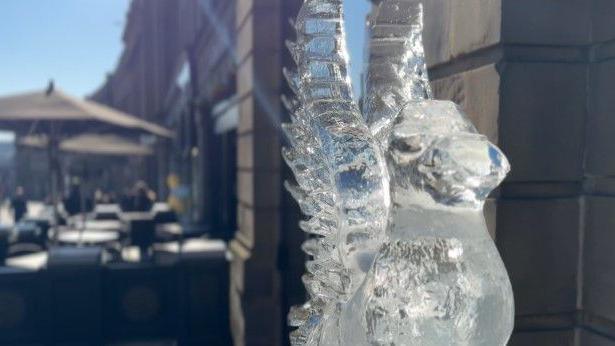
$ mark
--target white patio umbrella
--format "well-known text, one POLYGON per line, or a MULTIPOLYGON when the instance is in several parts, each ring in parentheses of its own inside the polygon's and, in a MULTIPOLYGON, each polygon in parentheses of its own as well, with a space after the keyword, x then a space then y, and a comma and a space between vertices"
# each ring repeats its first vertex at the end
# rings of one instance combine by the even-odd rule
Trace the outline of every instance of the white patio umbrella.
MULTIPOLYGON (((149 156, 153 155, 154 151, 151 147, 126 138, 121 136, 110 134, 106 134, 85 133, 79 135, 61 140, 58 147, 61 152, 76 154, 112 156, 149 156)), ((47 137, 43 135, 33 135, 20 138, 17 144, 23 146, 42 149, 47 148, 49 141, 47 137)))
POLYGON ((20 134, 33 134, 40 133, 47 134, 54 133, 59 136, 73 135, 85 132, 103 132, 107 130, 119 130, 128 133, 135 133, 152 134, 157 136, 170 138, 174 135, 170 130, 126 113, 92 101, 77 98, 55 89, 51 83, 47 90, 16 95, 0 97, 0 128, 14 131, 20 134))
POLYGON ((174 134, 169 130, 126 113, 92 101, 80 99, 69 95, 55 88, 52 81, 46 90, 9 96, 0 97, 0 129, 13 131, 20 135, 27 135, 42 134, 48 137, 48 151, 50 163, 50 182, 52 202, 55 210, 58 199, 58 178, 59 164, 58 155, 61 139, 86 132, 107 132, 131 134, 149 134, 161 137, 171 138, 174 134))

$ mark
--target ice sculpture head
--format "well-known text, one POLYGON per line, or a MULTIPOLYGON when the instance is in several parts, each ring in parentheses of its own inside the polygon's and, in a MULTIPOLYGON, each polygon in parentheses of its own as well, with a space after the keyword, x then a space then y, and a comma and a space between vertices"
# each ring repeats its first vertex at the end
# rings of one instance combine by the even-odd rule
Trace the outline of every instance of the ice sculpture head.
POLYGON ((453 102, 427 100, 408 103, 395 120, 390 131, 387 159, 397 205, 409 207, 414 204, 424 206, 436 203, 447 206, 478 208, 481 207, 486 197, 503 179, 509 171, 509 164, 502 152, 484 136, 478 133, 469 120, 453 102))

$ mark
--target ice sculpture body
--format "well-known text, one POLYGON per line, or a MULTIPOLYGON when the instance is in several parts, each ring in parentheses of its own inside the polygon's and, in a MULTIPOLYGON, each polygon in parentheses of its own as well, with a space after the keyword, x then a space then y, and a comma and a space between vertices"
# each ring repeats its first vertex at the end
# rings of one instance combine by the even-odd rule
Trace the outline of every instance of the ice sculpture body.
POLYGON ((295 175, 299 186, 287 186, 311 220, 301 223, 301 228, 313 235, 302 247, 311 257, 304 280, 310 299, 304 306, 293 308, 289 315, 289 323, 297 328, 290 337, 293 345, 479 345, 490 346, 505 345, 511 333, 514 313, 511 288, 505 269, 486 228, 482 210, 485 198, 501 182, 509 168, 505 156, 473 127, 456 105, 450 102, 431 100, 422 45, 422 9, 419 2, 407 0, 383 0, 376 6, 370 19, 370 55, 362 117, 353 100, 348 76, 341 0, 306 0, 297 20, 298 42, 288 44, 298 65, 298 73, 286 73, 299 99, 286 101, 293 114, 293 123, 284 127, 293 145, 283 153, 295 175))

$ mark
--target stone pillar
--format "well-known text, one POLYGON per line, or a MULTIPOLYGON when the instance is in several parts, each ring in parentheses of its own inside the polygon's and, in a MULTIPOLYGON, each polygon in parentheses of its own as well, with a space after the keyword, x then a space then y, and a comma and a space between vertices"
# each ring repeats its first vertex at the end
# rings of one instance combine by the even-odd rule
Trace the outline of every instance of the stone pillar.
POLYGON ((615 2, 607 0, 575 0, 559 1, 537 0, 426 0, 426 25, 425 40, 431 76, 436 98, 455 100, 462 105, 480 130, 503 149, 511 161, 512 172, 500 190, 497 206, 487 217, 495 222, 497 243, 512 279, 517 311, 516 331, 510 345, 537 346, 564 345, 600 346, 615 345, 615 250, 615 178, 615 72, 615 2))
POLYGON ((281 345, 283 316, 280 300, 280 276, 277 265, 281 218, 280 204, 281 194, 281 164, 279 123, 281 109, 280 96, 282 88, 282 53, 283 45, 281 3, 285 0, 237 0, 236 13, 237 44, 236 49, 238 63, 237 78, 237 91, 240 98, 240 119, 238 131, 238 231, 231 245, 234 258, 231 267, 231 289, 230 298, 232 331, 235 345, 281 345))

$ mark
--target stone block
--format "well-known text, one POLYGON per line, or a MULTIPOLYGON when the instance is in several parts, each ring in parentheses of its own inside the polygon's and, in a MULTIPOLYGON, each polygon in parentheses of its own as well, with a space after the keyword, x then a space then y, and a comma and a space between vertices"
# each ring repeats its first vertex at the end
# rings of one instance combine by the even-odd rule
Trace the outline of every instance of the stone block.
POLYGON ((281 5, 281 3, 287 1, 285 0, 252 0, 254 4, 254 6, 253 4, 255 10, 260 9, 270 9, 270 10, 279 8, 281 5))
POLYGON ((579 325, 582 318, 582 313, 577 311, 571 311, 569 312, 550 314, 538 314, 521 316, 517 315, 515 322, 515 330, 519 332, 536 331, 563 330, 572 329, 579 325))
POLYGON ((271 172, 278 172, 281 166, 282 162, 280 137, 280 133, 269 131, 255 134, 254 146, 254 168, 257 170, 265 170, 271 172))
POLYGON ((279 135, 276 133, 261 133, 257 134, 249 133, 238 136, 237 151, 238 159, 237 164, 240 169, 248 170, 252 169, 257 170, 277 171, 281 166, 282 157, 281 156, 281 147, 279 135))
MULTIPOLYGON (((280 135, 281 131, 282 108, 280 95, 281 89, 278 89, 278 92, 272 92, 262 93, 263 89, 259 88, 258 90, 254 90, 254 109, 255 113, 254 118, 254 126, 253 131, 263 135, 266 138, 272 137, 276 138, 280 135)), ((280 75, 279 78, 283 78, 280 75)))
POLYGON ((259 97, 258 93, 270 97, 275 96, 275 100, 279 100, 281 87, 285 81, 282 72, 282 64, 281 49, 270 49, 260 46, 255 48, 252 55, 254 66, 254 79, 253 84, 256 89, 254 91, 255 97, 259 97))
POLYGON ((237 218, 238 231, 236 237, 242 244, 249 249, 251 249, 254 247, 255 239, 254 214, 253 208, 242 203, 238 203, 237 218))
POLYGON ((425 42, 428 65, 433 66, 446 63, 452 59, 499 43, 501 30, 501 0, 469 0, 461 2, 454 0, 446 0, 442 1, 433 1, 425 2, 425 42))
POLYGON ((615 17, 615 2, 611 0, 592 0, 592 22, 593 42, 602 42, 615 39, 615 25, 613 25, 615 17))
POLYGON ((254 207, 254 175, 253 171, 247 170, 240 170, 237 174, 237 192, 239 202, 249 207, 254 207))
POLYGON ((275 209, 280 206, 280 202, 282 190, 282 182, 279 173, 270 171, 245 171, 243 170, 238 172, 238 198, 241 203, 249 207, 261 209, 275 209))
POLYGON ((512 282, 516 305, 516 312, 518 316, 546 314, 575 311, 577 307, 577 287, 579 255, 580 205, 578 199, 560 199, 526 200, 522 199, 514 200, 500 199, 498 203, 497 224, 497 236, 496 241, 512 282))
POLYGON ((531 199, 534 198, 574 198, 583 193, 583 182, 513 182, 505 182, 501 187, 500 192, 503 197, 512 199, 521 198, 531 199))
POLYGON ((593 46, 592 54, 594 54, 593 58, 595 59, 594 61, 600 62, 613 59, 615 56, 615 40, 611 40, 607 42, 602 44, 597 44, 593 46))
POLYGON ((231 332, 233 339, 233 344, 236 346, 241 346, 245 345, 245 320, 241 303, 241 294, 235 290, 231 287, 229 299, 230 318, 230 322, 231 332))
POLYGON ((557 331, 542 331, 522 332, 518 332, 513 335, 508 345, 509 346, 579 346, 575 341, 575 330, 565 330, 561 331, 557 331))
POLYGON ((275 263, 277 260, 277 255, 279 244, 279 240, 281 229, 280 222, 280 215, 278 210, 266 209, 256 209, 254 212, 254 226, 256 238, 252 255, 252 259, 260 263, 275 263))
POLYGON ((451 16, 452 24, 450 34, 451 54, 455 57, 465 54, 487 47, 498 44, 501 39, 501 30, 502 0, 468 0, 462 1, 450 0, 451 16))
POLYGON ((240 242, 232 241, 230 248, 233 254, 230 277, 231 282, 229 302, 231 327, 235 345, 265 345, 267 339, 270 345, 279 345, 280 330, 283 319, 279 299, 279 275, 276 269, 276 252, 270 252, 267 261, 263 261, 257 256, 258 252, 250 254, 248 249, 242 246, 240 242))
POLYGON ((237 69, 237 94, 243 97, 244 96, 252 92, 254 87, 254 63, 252 55, 248 54, 245 59, 239 62, 237 69))
POLYGON ((502 36, 504 43, 547 45, 582 45, 591 43, 591 12, 592 2, 587 0, 564 0, 560 1, 544 0, 502 0, 502 36))
POLYGON ((500 145, 511 161, 512 169, 509 181, 533 182, 538 181, 573 181, 580 180, 582 176, 583 146, 587 99, 587 66, 583 64, 533 63, 506 63, 501 66, 501 86, 500 145))
POLYGON ((236 25, 238 26, 243 22, 245 21, 247 16, 251 14, 253 6, 254 0, 237 0, 236 3, 236 25))
POLYGON ((491 237, 495 239, 497 235, 496 233, 497 217, 497 202, 494 198, 490 198, 486 200, 483 211, 488 231, 491 237))
POLYGON ((232 261, 230 263, 230 287, 238 293, 236 294, 242 294, 245 289, 245 280, 244 276, 245 270, 245 260, 242 255, 239 251, 247 255, 247 250, 244 248, 237 249, 237 247, 242 247, 242 245, 234 242, 232 248, 231 246, 231 251, 233 255, 232 261))
POLYGON ((257 259, 260 261, 266 261, 272 259, 273 254, 277 252, 280 227, 280 216, 278 210, 272 209, 260 208, 256 209, 240 201, 238 208, 238 232, 237 237, 245 247, 250 248, 252 258, 262 256, 262 259, 257 259))
POLYGON ((615 177, 587 177, 584 181, 584 188, 586 193, 596 195, 604 195, 615 196, 615 177))
MULTIPOLYGON (((271 4, 269 5, 257 5, 253 10, 253 22, 254 40, 259 44, 254 46, 254 50, 273 51, 279 52, 282 48, 287 49, 283 46, 284 40, 282 37, 282 25, 287 25, 287 21, 280 20, 281 15, 280 4, 271 4)), ((269 0, 267 1, 275 2, 280 0, 269 0)))
POLYGON ((615 321, 615 276, 615 252, 613 248, 615 241, 615 197, 586 197, 586 225, 584 245, 585 249, 584 256, 584 309, 595 315, 615 321))
POLYGON ((245 337, 246 345, 255 346, 259 346, 282 345, 281 341, 282 335, 281 331, 283 318, 283 313, 281 312, 279 299, 275 298, 263 298, 258 300, 254 300, 250 302, 244 302, 244 313, 246 322, 245 327, 245 337))
POLYGON ((252 169, 254 166, 254 136, 250 133, 240 135, 237 137, 237 164, 238 168, 246 170, 252 169))
POLYGON ((615 340, 607 338, 607 337, 594 333, 589 330, 581 330, 580 333, 580 341, 579 346, 615 346, 615 340))
POLYGON ((245 289, 243 293, 244 300, 249 301, 254 298, 259 299, 262 297, 274 297, 277 292, 277 287, 278 283, 277 276, 277 271, 273 270, 275 264, 275 260, 271 265, 263 266, 253 265, 253 260, 249 260, 246 262, 245 281, 245 289))
POLYGON ((240 117, 237 131, 239 135, 245 134, 254 130, 254 99, 251 93, 242 98, 239 104, 240 117))
POLYGON ((590 69, 590 113, 588 117, 587 132, 587 140, 586 169, 588 174, 602 176, 610 176, 615 175, 615 156, 613 152, 615 145, 615 89, 613 86, 615 79, 615 61, 610 60, 601 63, 593 64, 590 69))
POLYGON ((257 134, 262 135, 266 138, 277 138, 280 131, 281 116, 280 111, 281 108, 279 95, 274 95, 251 92, 243 96, 239 104, 240 119, 238 127, 238 134, 241 135, 252 132, 257 134))
POLYGON ((254 47, 254 39, 253 35, 254 31, 253 24, 253 18, 254 18, 251 14, 243 17, 236 22, 237 29, 236 35, 237 39, 236 46, 236 57, 239 62, 246 60, 247 55, 251 53, 254 47))
POLYGON ((281 198, 282 188, 282 181, 279 172, 266 171, 256 170, 253 175, 253 189, 254 193, 252 201, 253 205, 257 208, 261 208, 274 209, 279 207, 281 198))
POLYGON ((245 280, 244 276, 245 270, 245 262, 249 257, 249 251, 241 241, 234 240, 230 242, 229 250, 232 252, 232 259, 230 265, 229 305, 230 319, 230 324, 234 345, 245 345, 245 320, 243 308, 243 301, 242 297, 245 289, 245 280))
POLYGON ((479 132, 485 135, 494 143, 498 143, 498 122, 500 106, 499 89, 500 91, 500 77, 494 64, 486 66, 452 75, 438 80, 432 81, 432 85, 435 98, 446 100, 452 100, 461 106, 477 128, 479 132))
POLYGON ((428 66, 433 66, 448 62, 451 58, 450 27, 451 25, 450 0, 444 1, 428 1, 424 3, 425 8, 423 42, 424 40, 425 52, 428 66))

